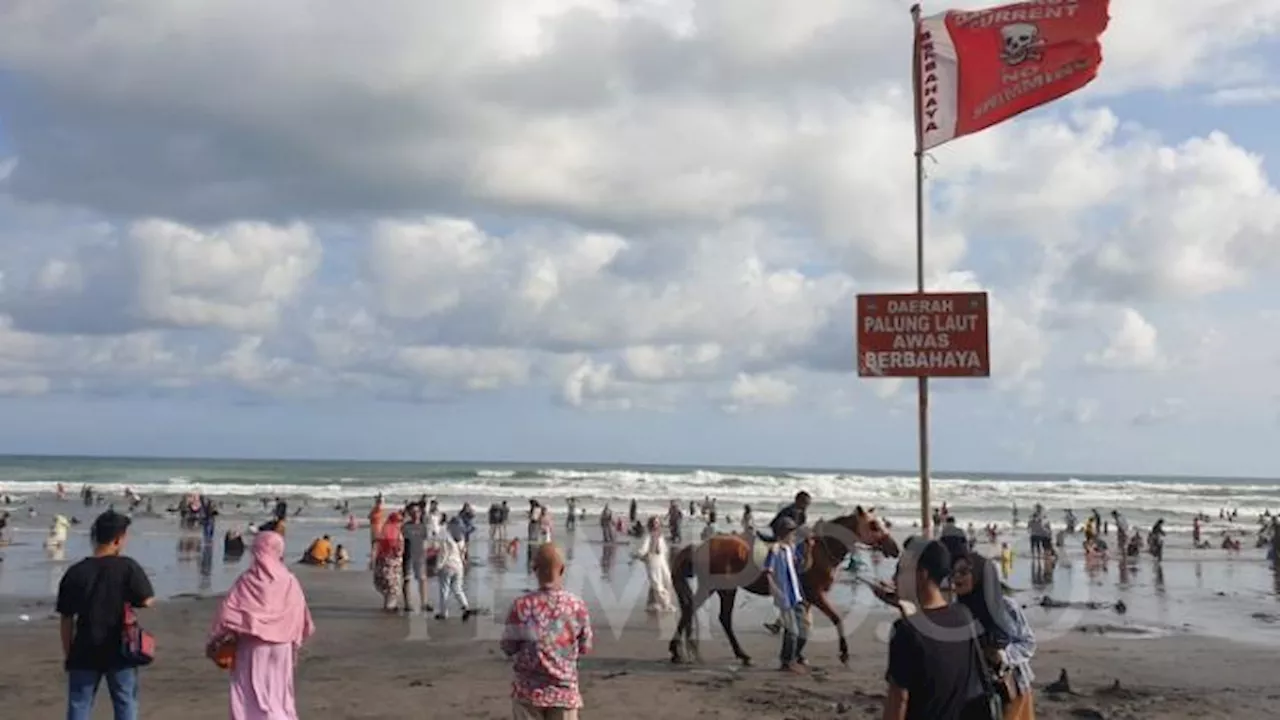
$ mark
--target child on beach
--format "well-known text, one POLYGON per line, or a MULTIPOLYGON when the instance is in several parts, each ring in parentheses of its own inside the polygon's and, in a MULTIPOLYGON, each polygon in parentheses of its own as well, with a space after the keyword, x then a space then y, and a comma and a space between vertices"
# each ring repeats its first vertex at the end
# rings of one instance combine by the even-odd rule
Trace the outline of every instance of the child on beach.
POLYGON ((1013 551, 1007 542, 1001 544, 1001 554, 1000 556, 1001 570, 1007 578, 1012 572, 1014 561, 1014 556, 1013 551))
POLYGON ((503 653, 513 660, 514 679, 512 689, 514 720, 578 720, 582 703, 578 680, 578 657, 590 652, 593 636, 587 606, 579 597, 561 588, 565 565, 557 546, 547 543, 537 549, 532 564, 540 589, 524 595, 514 601, 507 618, 501 645, 503 653))
POLYGON ((795 539, 797 524, 789 518, 785 517, 778 522, 775 530, 777 535, 775 544, 770 549, 765 565, 765 573, 768 579, 772 596, 779 611, 783 634, 780 656, 780 669, 789 672, 802 672, 805 664, 803 653, 808 634, 805 619, 803 594, 795 562, 795 539))

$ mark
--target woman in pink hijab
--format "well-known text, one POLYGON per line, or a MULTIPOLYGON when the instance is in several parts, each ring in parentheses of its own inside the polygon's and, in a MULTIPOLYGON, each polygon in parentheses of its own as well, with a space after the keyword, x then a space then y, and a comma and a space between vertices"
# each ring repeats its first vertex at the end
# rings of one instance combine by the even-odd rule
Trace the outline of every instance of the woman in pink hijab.
POLYGON ((234 663, 231 669, 230 720, 297 720, 294 689, 294 672, 298 648, 314 633, 314 626, 300 583, 284 564, 285 538, 276 532, 264 531, 257 535, 253 545, 253 565, 240 575, 221 605, 210 632, 209 651, 211 658, 220 646, 231 640, 235 643, 234 663))

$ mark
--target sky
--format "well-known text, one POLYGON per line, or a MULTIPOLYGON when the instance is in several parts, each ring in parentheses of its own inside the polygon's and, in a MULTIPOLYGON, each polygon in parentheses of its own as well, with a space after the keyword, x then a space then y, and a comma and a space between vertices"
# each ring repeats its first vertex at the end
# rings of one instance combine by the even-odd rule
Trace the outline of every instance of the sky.
MULTIPOLYGON (((915 469, 915 384, 855 375, 852 304, 857 293, 913 289, 914 233, 909 3, 889 0, 378 0, 358 4, 287 0, 141 0, 98 4, 15 0, 0 4, 0 453, 611 462, 915 469)), ((1280 196, 1274 115, 1280 107, 1280 4, 1272 0, 1199 0, 1171 13, 1167 1, 1114 2, 1099 79, 1080 93, 929 153, 926 265, 930 289, 985 289, 991 294, 991 378, 934 381, 932 464, 941 470, 1279 476, 1280 398, 1280 196)), ((985 5, 961 0, 925 12, 985 5)))

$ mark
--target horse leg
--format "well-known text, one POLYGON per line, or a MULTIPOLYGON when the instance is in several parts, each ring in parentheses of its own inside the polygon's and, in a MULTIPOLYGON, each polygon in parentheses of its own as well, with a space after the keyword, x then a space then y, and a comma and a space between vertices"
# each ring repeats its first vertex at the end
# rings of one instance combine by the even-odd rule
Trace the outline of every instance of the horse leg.
POLYGON ((689 619, 691 613, 690 606, 685 597, 679 597, 680 612, 680 616, 674 633, 669 643, 669 651, 671 655, 671 662, 676 664, 681 663, 684 659, 684 647, 683 636, 685 627, 689 619))
POLYGON ((698 586, 691 603, 689 617, 685 626, 685 643, 693 662, 701 663, 702 659, 700 653, 699 640, 697 636, 697 613, 709 598, 711 594, 709 578, 699 580, 698 586))
POLYGON ((818 593, 812 601, 812 605, 820 610, 834 625, 838 633, 840 662, 847 665, 849 658, 849 652, 848 645, 844 630, 842 618, 831 605, 825 593, 818 593))
POLYGON ((736 658, 745 666, 751 666, 751 658, 744 652, 739 643, 733 628, 733 613, 737 589, 727 589, 718 591, 720 602, 719 619, 722 627, 726 634, 736 658))
POLYGON ((669 645, 669 650, 671 654, 671 661, 678 664, 686 661, 687 657, 688 641, 697 608, 693 594, 686 583, 683 588, 677 585, 677 596, 680 608, 680 616, 674 633, 669 645))

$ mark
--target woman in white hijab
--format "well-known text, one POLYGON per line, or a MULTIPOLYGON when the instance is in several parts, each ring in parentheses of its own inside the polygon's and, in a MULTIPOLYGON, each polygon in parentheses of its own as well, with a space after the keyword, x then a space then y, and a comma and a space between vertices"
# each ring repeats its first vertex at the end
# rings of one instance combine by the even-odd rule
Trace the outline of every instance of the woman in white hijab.
POLYGON ((649 582, 647 611, 653 613, 663 613, 674 612, 676 608, 673 598, 673 587, 668 555, 667 545, 662 536, 662 527, 658 517, 651 517, 648 522, 648 530, 640 540, 640 545, 632 556, 644 562, 649 582))

